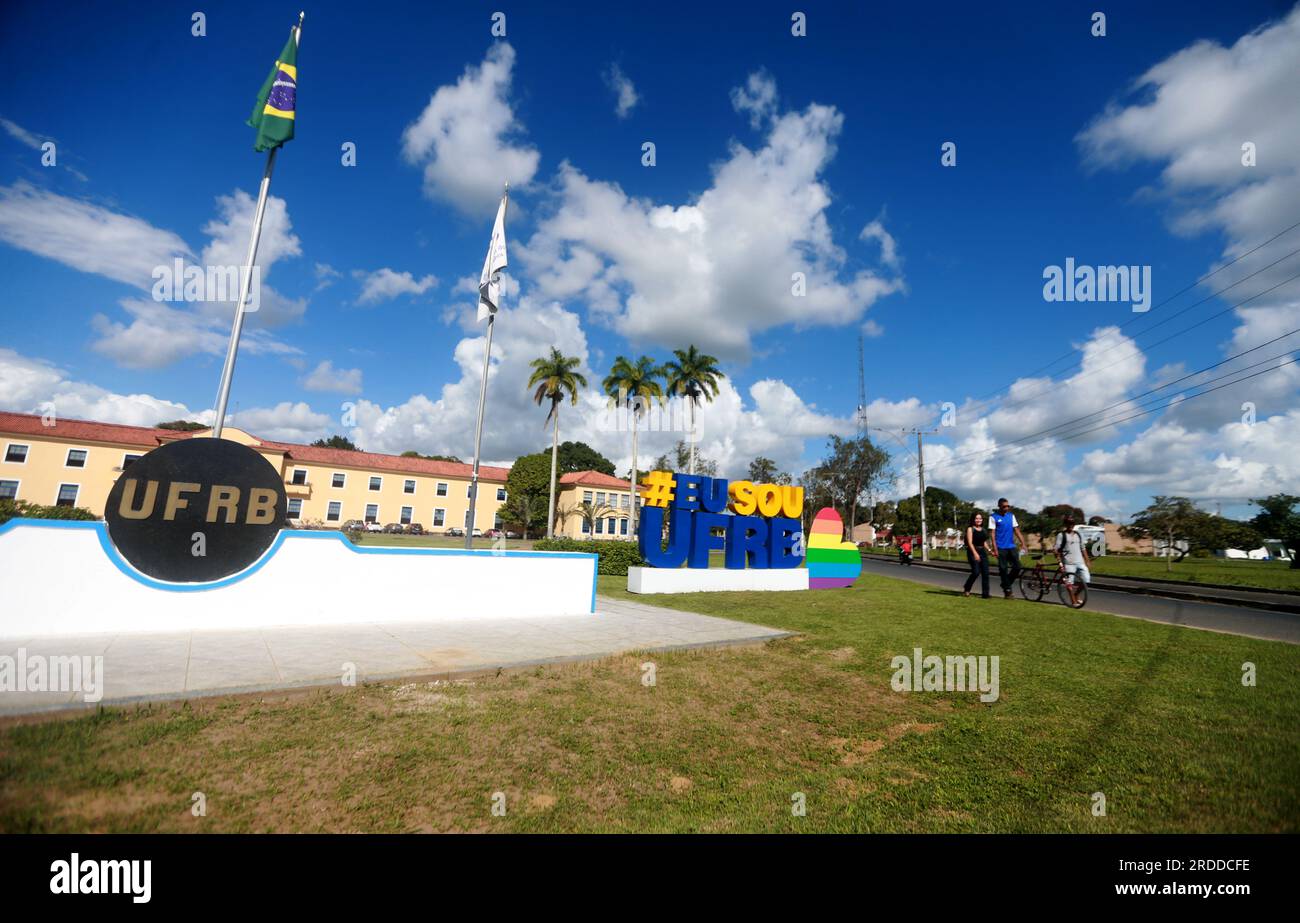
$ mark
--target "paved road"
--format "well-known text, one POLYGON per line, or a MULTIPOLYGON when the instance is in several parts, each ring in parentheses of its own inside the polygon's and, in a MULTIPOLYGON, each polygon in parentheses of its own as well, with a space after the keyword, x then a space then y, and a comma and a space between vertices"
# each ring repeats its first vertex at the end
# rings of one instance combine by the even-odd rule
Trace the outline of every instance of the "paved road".
MULTIPOLYGON (((1180 600, 1090 589, 1087 609, 1116 615, 1295 644, 1300 644, 1300 615, 1244 607, 1180 600)), ((964 573, 927 567, 902 567, 895 560, 864 557, 863 566, 865 572, 892 577, 899 577, 928 585, 951 588, 960 591, 965 578, 964 573)), ((1000 593, 995 567, 990 576, 993 594, 1000 593)), ((1047 597, 1043 605, 1059 605, 1053 597, 1047 597)))

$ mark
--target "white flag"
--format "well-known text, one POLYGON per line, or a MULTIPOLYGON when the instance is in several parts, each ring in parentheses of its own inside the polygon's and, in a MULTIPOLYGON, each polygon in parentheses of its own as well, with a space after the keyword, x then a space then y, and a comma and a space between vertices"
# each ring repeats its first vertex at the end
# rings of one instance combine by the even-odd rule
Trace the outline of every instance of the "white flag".
POLYGON ((508 194, 501 199, 494 225, 489 248, 480 278, 477 320, 481 321, 498 311, 500 302, 500 271, 507 267, 507 256, 504 224, 508 194))

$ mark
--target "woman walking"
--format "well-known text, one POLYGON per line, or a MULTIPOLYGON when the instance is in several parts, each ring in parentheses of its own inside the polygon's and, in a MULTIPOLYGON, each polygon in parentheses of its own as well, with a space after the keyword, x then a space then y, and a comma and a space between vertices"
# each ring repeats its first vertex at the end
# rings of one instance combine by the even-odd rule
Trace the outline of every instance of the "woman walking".
POLYGON ((991 553, 989 532, 983 528, 983 514, 975 511, 970 518, 965 533, 965 547, 971 572, 964 584, 963 596, 970 597, 971 589, 977 577, 981 579, 982 598, 989 599, 989 557, 991 553))

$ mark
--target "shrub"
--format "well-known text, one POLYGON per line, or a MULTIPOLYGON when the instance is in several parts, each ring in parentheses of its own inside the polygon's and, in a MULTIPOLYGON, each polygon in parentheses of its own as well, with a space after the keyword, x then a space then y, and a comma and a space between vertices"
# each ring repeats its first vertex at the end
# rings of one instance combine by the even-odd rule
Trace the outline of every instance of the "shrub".
POLYGON ((565 538, 547 540, 543 539, 536 541, 532 548, 537 551, 556 551, 593 553, 598 555, 598 573, 602 575, 626 576, 629 566, 644 566, 645 562, 641 556, 637 544, 631 541, 609 540, 602 541, 565 538))
POLYGON ((78 507, 58 506, 46 506, 23 500, 0 500, 0 525, 14 518, 30 518, 71 521, 93 521, 99 518, 88 509, 78 507))

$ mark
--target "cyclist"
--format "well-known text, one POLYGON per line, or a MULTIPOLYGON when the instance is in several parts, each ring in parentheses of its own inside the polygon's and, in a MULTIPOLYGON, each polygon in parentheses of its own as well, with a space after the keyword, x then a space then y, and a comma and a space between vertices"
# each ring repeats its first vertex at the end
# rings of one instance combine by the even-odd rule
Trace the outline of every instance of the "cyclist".
POLYGON ((1076 576, 1082 584, 1090 583, 1090 559, 1081 536, 1075 529, 1075 520, 1071 515, 1063 518, 1063 530, 1058 533, 1055 548, 1060 567, 1065 573, 1064 581, 1070 596, 1072 604, 1076 609, 1080 606, 1075 580, 1076 576))

